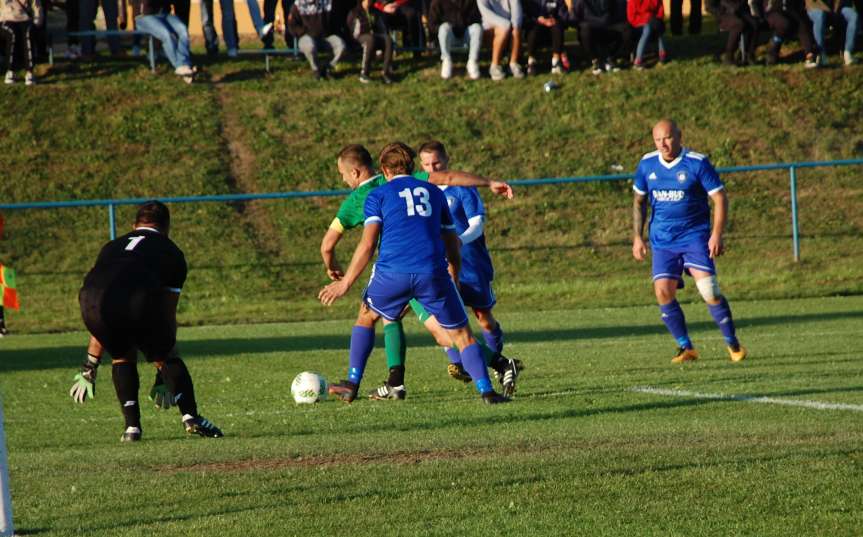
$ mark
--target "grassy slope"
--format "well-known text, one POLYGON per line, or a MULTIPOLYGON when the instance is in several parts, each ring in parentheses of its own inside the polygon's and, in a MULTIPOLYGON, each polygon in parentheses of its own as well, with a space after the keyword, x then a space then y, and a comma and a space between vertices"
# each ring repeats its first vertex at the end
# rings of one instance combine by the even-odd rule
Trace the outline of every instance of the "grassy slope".
MULTIPOLYGON (((674 115, 684 127, 685 142, 710 155, 718 166, 783 161, 859 157, 863 138, 854 118, 863 107, 859 68, 804 71, 799 65, 731 70, 713 64, 701 54, 718 43, 712 33, 701 40, 673 40, 679 61, 660 69, 597 78, 583 72, 567 75, 560 90, 548 96, 540 88, 546 77, 500 83, 438 80, 436 63, 428 59, 418 71, 399 65, 405 80, 394 87, 357 84, 353 65, 341 81, 316 84, 300 62, 278 61, 273 76, 262 74, 262 60, 235 61, 209 66, 209 82, 185 88, 165 72, 153 78, 139 62, 94 65, 77 70, 61 65, 43 87, 6 89, 0 131, 6 148, 0 158, 7 179, 0 184, 0 200, 21 201, 341 188, 332 157, 345 142, 361 142, 375 150, 394 138, 415 144, 434 136, 446 142, 458 167, 508 179, 606 173, 617 163, 632 170, 641 154, 651 149, 649 127, 658 116, 674 115)), ((186 250, 192 269, 180 316, 185 323, 314 319, 350 316, 355 305, 349 300, 326 312, 312 298, 323 281, 317 249, 319 239, 338 206, 335 198, 228 206, 209 204, 175 206, 175 240, 186 250)), ((651 303, 646 267, 632 262, 629 253, 630 190, 627 183, 520 189, 514 202, 489 201, 489 241, 498 269, 497 288, 501 310, 619 304, 623 295, 632 303, 651 303)), ((723 285, 735 299, 860 293, 863 216, 859 168, 800 172, 803 264, 792 264, 787 176, 781 173, 726 176, 732 202, 728 255, 720 264, 723 285)), ((104 208, 7 213, 7 234, 0 244, 0 260, 18 269, 25 310, 11 319, 16 331, 40 331, 80 327, 74 293, 107 232, 104 208)), ((132 217, 127 207, 118 213, 121 223, 132 217)), ((352 241, 347 241, 341 255, 346 262, 352 241)))
MULTIPOLYGON (((4 397, 16 525, 21 535, 335 535, 379 535, 383 526, 394 535, 831 535, 857 535, 861 526, 861 462, 859 412, 666 397, 631 392, 637 386, 862 405, 859 327, 863 302, 861 297, 742 302, 736 308, 740 334, 752 351, 751 359, 738 365, 728 362, 718 332, 702 305, 686 308, 703 360, 683 368, 668 364, 672 343, 650 307, 503 314, 510 351, 528 363, 515 403, 497 408, 480 404, 472 390, 445 377, 443 355, 413 321, 407 324, 409 342, 408 399, 402 403, 358 401, 349 407, 333 400, 309 407, 294 406, 288 394, 291 377, 303 369, 320 370, 332 381, 344 371, 349 321, 185 328, 180 337, 204 412, 229 434, 217 442, 183 437, 176 413, 143 409, 145 440, 137 445, 119 445, 121 423, 106 369, 101 374, 95 401, 75 407, 65 396, 85 338, 83 333, 8 337, 0 367, 0 390, 4 397)), ((384 376, 383 350, 378 349, 370 362, 365 390, 384 376)), ((148 389, 151 372, 142 364, 143 388, 148 389)))

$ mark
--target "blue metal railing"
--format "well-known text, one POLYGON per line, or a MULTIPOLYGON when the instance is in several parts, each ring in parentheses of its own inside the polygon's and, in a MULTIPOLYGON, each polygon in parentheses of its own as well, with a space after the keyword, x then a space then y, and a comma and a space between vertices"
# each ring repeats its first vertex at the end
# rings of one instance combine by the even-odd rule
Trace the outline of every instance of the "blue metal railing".
MULTIPOLYGON (((233 202, 242 201, 344 196, 351 192, 348 190, 328 190, 330 191, 281 192, 254 194, 238 194, 142 198, 82 200, 49 202, 0 203, 0 210, 14 210, 104 206, 108 207, 109 235, 111 239, 116 238, 116 227, 115 208, 120 205, 135 205, 154 199, 167 203, 233 202)), ((846 159, 841 160, 782 163, 718 168, 717 171, 722 174, 782 170, 789 170, 792 222, 792 244, 794 261, 799 261, 800 257, 797 188, 797 170, 803 168, 833 167, 855 165, 863 165, 863 159, 846 159)), ((560 178, 545 178, 513 180, 508 182, 514 187, 523 187, 561 184, 618 181, 633 179, 632 173, 615 174, 560 178)))

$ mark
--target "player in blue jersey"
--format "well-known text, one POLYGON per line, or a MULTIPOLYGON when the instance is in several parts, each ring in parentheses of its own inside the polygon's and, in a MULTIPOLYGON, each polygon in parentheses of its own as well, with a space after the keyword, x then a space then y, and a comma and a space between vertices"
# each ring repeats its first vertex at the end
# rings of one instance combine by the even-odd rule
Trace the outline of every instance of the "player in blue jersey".
POLYGON ((732 361, 739 362, 746 358, 747 350, 738 341, 730 307, 725 297, 720 292, 713 260, 724 252, 723 233, 727 217, 728 203, 723 183, 707 157, 682 146, 680 130, 674 121, 664 118, 654 126, 652 133, 657 151, 646 154, 637 167, 634 184, 633 229, 632 255, 639 261, 645 260, 648 251, 643 238, 647 203, 650 207, 649 239, 651 247, 654 288, 662 319, 680 347, 671 362, 680 363, 696 360, 699 356, 689 337, 683 311, 676 299, 677 289, 683 287, 682 274, 686 272, 692 276, 724 338, 732 361), (714 202, 712 225, 708 198, 714 202))
MULTIPOLYGON (((492 286, 494 271, 490 255, 486 246, 484 233, 485 209, 476 187, 456 187, 444 185, 440 187, 444 192, 455 223, 461 247, 462 262, 458 281, 463 302, 472 309, 482 330, 486 344, 497 355, 490 364, 500 379, 504 395, 511 396, 515 391, 517 378, 523 366, 520 360, 508 359, 501 355, 503 347, 503 333, 499 323, 492 314, 496 299, 492 286)), ((448 371, 453 378, 470 382, 470 377, 464 370, 458 350, 446 342, 448 337, 434 318, 420 308, 414 308, 420 319, 445 349, 450 360, 448 371)), ((424 173, 434 173, 448 170, 449 157, 442 142, 432 140, 421 145, 418 151, 424 173)))
MULTIPOLYGON (((374 170, 371 156, 361 144, 350 144, 341 150, 337 159, 337 166, 344 182, 353 190, 341 205, 321 243, 321 254, 328 277, 333 281, 341 279, 343 271, 336 258, 336 247, 346 231, 364 224, 364 207, 368 194, 377 187, 386 184, 385 178, 374 170)), ((370 392, 370 398, 400 400, 406 397, 404 378, 406 347, 401 321, 385 324, 384 339, 389 375, 384 384, 370 392)), ((348 373, 348 379, 357 388, 363 375, 365 364, 374 347, 375 324, 380 317, 362 302, 352 334, 351 357, 352 366, 348 373)), ((512 191, 508 184, 465 172, 444 170, 422 177, 431 183, 441 185, 467 185, 486 186, 495 193, 511 198, 512 191)), ((344 395, 350 400, 357 394, 353 390, 344 395)), ((449 337, 445 330, 436 325, 448 342, 449 337)))
MULTIPOLYGON (((340 297, 345 295, 370 262, 379 239, 379 254, 363 296, 365 304, 388 323, 398 321, 410 299, 416 299, 446 328, 461 354, 465 368, 473 379, 483 401, 490 404, 508 402, 509 398, 499 395, 493 390, 480 349, 470 330, 467 315, 455 285, 460 263, 459 243, 445 197, 440 190, 412 176, 415 152, 400 141, 388 145, 382 150, 379 161, 387 183, 371 191, 366 200, 363 236, 343 277, 322 289, 318 296, 323 304, 330 305, 340 297)), ((341 387, 357 393, 349 380, 339 383, 341 387)))

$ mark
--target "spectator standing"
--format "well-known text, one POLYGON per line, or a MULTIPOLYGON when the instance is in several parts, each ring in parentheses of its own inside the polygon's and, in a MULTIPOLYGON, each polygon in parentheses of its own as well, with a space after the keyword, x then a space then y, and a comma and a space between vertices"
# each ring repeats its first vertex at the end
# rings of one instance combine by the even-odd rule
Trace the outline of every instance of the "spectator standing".
POLYGON ((376 31, 375 19, 378 15, 372 8, 372 0, 360 0, 357 6, 348 13, 347 24, 351 37, 361 45, 363 53, 360 82, 365 83, 370 82, 369 74, 376 51, 380 50, 383 54, 383 61, 382 78, 384 83, 388 84, 392 82, 392 70, 391 66, 392 56, 392 40, 388 32, 382 32, 376 31))
POLYGON ((656 37, 658 48, 659 63, 665 63, 668 58, 663 39, 664 27, 664 8, 662 0, 627 0, 627 18, 630 25, 636 29, 640 29, 641 34, 637 45, 633 64, 636 69, 643 69, 643 57, 645 49, 651 37, 656 37))
POLYGON ((31 33, 34 26, 42 25, 43 17, 43 12, 40 0, 0 0, 0 36, 5 42, 5 54, 7 62, 7 67, 4 82, 9 85, 15 83, 15 71, 22 68, 18 62, 23 58, 23 69, 25 70, 25 84, 29 86, 35 84, 34 67, 34 52, 32 46, 31 33))
POLYGON ((807 13, 812 22, 814 38, 820 52, 819 61, 820 65, 825 66, 829 64, 825 39, 825 30, 828 24, 833 23, 838 30, 844 22, 845 29, 845 39, 842 53, 844 66, 855 64, 853 54, 858 24, 858 13, 853 4, 850 0, 806 0, 806 7, 807 13))
POLYGON ((491 78, 496 81, 503 80, 506 75, 500 64, 502 53, 506 45, 510 41, 510 50, 509 67, 513 78, 524 78, 524 73, 519 63, 519 52, 521 45, 521 30, 523 19, 522 5, 519 0, 476 0, 481 16, 484 30, 493 32, 492 54, 491 65, 489 71, 491 78))
MULTIPOLYGON (((238 38, 233 0, 219 0, 219 4, 222 18, 221 21, 222 37, 229 57, 236 57, 238 50, 238 38)), ((201 21, 207 54, 212 57, 218 55, 218 36, 215 29, 214 0, 200 0, 201 21)))
MULTIPOLYGON (((683 26, 683 0, 670 0, 670 25, 672 35, 681 35, 683 26)), ((689 24, 688 31, 690 35, 695 35, 700 34, 702 22, 702 0, 690 0, 689 24)))
POLYGON ((345 51, 346 46, 344 40, 332 30, 334 24, 331 19, 332 5, 332 0, 297 0, 294 4, 288 17, 288 24, 291 34, 298 38, 300 49, 308 61, 316 79, 329 78, 331 70, 334 70, 345 51), (328 65, 319 66, 317 60, 317 50, 322 46, 328 46, 333 52, 334 57, 328 65))
MULTIPOLYGON (((84 32, 95 31, 95 22, 98 6, 101 5, 105 21, 105 26, 107 31, 117 31, 119 13, 118 0, 78 0, 79 9, 78 14, 78 31, 84 32)), ((95 39, 91 37, 81 37, 80 41, 81 45, 81 58, 92 59, 95 55, 95 39)), ((122 51, 118 35, 106 38, 112 56, 122 56, 122 51)))
POLYGON ((446 80, 452 77, 453 65, 451 51, 457 40, 467 41, 468 49, 467 75, 474 80, 480 78, 479 56, 482 42, 482 20, 476 0, 432 0, 429 12, 429 24, 432 34, 437 36, 441 53, 441 77, 446 80))

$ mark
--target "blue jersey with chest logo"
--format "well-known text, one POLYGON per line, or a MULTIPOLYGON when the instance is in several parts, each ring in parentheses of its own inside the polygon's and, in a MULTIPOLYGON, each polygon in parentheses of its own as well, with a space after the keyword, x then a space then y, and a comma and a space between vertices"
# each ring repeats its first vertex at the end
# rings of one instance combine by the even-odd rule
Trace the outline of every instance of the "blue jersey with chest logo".
POLYGON ((454 232, 454 225, 444 195, 436 186, 409 176, 398 176, 370 192, 364 205, 365 225, 375 223, 381 225, 381 233, 378 258, 374 269, 389 272, 427 274, 447 274, 447 265, 441 233, 445 231, 454 232))
MULTIPOLYGON (((484 205, 476 187, 466 187, 450 186, 441 188, 445 195, 455 226, 456 233, 460 236, 467 230, 470 224, 469 219, 477 217, 485 219, 484 205)), ((490 255, 486 246, 484 232, 478 238, 461 246, 461 269, 459 275, 460 281, 487 283, 493 280, 494 273, 490 255)))
POLYGON ((664 162, 658 151, 646 154, 640 162, 636 171, 633 189, 639 194, 646 195, 651 208, 649 228, 650 243, 654 248, 665 249, 677 248, 697 242, 707 242, 711 229, 709 195, 725 188, 716 171, 705 155, 682 148, 679 156, 671 162, 664 162))

